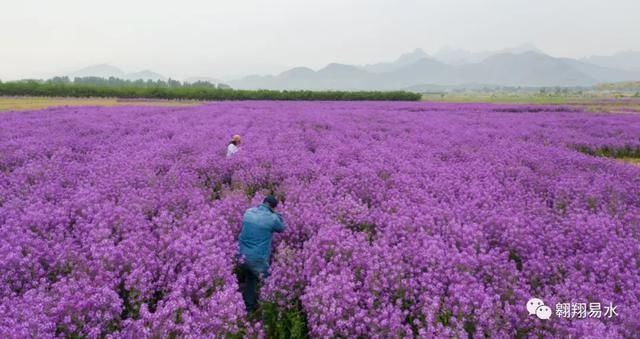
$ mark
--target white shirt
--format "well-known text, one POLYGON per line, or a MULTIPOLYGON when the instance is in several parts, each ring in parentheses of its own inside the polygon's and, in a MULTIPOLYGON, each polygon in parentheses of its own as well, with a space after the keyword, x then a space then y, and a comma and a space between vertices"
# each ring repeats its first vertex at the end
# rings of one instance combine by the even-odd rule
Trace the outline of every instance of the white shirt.
POLYGON ((238 152, 239 149, 240 148, 232 143, 230 143, 227 148, 227 155, 226 153, 227 158, 231 157, 233 155, 237 152, 238 152))

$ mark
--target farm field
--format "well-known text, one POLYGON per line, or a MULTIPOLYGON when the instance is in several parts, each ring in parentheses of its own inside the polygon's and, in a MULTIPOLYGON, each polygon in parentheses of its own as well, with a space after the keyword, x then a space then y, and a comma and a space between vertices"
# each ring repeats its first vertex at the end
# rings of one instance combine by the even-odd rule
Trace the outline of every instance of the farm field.
MULTIPOLYGON (((640 99, 631 97, 621 98, 615 98, 611 96, 591 97, 580 97, 558 96, 541 97, 528 95, 500 95, 494 96, 484 95, 460 95, 450 94, 445 96, 435 95, 423 95, 423 101, 439 103, 464 103, 468 104, 483 103, 529 105, 561 105, 584 111, 596 113, 607 113, 640 114, 640 99)), ((102 98, 24 97, 18 96, 12 97, 0 96, 0 111, 45 109, 50 107, 79 106, 130 106, 134 105, 151 106, 193 106, 206 103, 206 101, 186 100, 142 99, 102 98)))
POLYGON ((558 337, 631 338, 640 333, 640 166, 589 153, 636 161, 640 156, 640 114, 598 114, 574 105, 532 105, 481 103, 374 102, 254 102, 220 102, 196 106, 100 105, 19 111, 14 106, 0 117, 0 337, 204 337, 208 336, 369 337, 558 337), (244 209, 258 204, 267 193, 279 196, 287 230, 275 238, 271 274, 262 289, 260 314, 247 318, 235 273, 237 241, 244 209), (601 303, 602 315, 570 319, 557 315, 555 305, 601 303), (552 318, 545 320, 528 314, 526 302, 536 296, 552 307, 552 318), (230 160, 225 157, 226 143, 235 132, 243 136, 242 150, 230 160), (605 314, 605 305, 617 305, 617 314, 605 314))
POLYGON ((49 107, 70 106, 74 107, 79 106, 119 106, 128 105, 126 106, 139 105, 168 106, 192 106, 199 103, 195 101, 149 100, 131 100, 112 98, 57 98, 35 97, 12 97, 0 96, 0 112, 5 111, 31 110, 49 108, 49 107))
POLYGON ((449 103, 489 103, 514 104, 565 105, 590 112, 601 113, 611 113, 640 114, 640 97, 632 96, 619 97, 612 94, 602 93, 587 95, 547 95, 521 94, 502 94, 498 93, 490 94, 464 94, 449 93, 445 94, 425 94, 422 99, 426 101, 449 103))

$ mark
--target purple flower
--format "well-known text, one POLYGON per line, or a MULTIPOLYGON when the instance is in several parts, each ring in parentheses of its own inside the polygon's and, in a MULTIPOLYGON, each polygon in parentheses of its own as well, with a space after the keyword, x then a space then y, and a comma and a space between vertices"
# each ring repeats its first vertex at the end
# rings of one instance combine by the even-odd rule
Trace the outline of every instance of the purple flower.
POLYGON ((365 102, 224 102, 196 107, 64 107, 28 112, 7 112, 0 117, 0 336, 11 338, 71 336, 123 338, 144 337, 213 337, 231 334, 266 337, 265 323, 247 320, 234 270, 242 213, 270 193, 282 200, 279 208, 287 222, 287 232, 275 237, 271 274, 261 289, 261 300, 304 313, 310 336, 379 337, 551 336, 632 337, 640 331, 640 168, 582 152, 639 152, 640 116, 593 114, 558 106, 365 102), (553 317, 546 322, 528 315, 523 305, 533 296, 548 303, 595 302, 618 304, 619 317, 566 321, 553 317), (243 152, 226 160, 223 148, 233 132, 243 134, 243 152))

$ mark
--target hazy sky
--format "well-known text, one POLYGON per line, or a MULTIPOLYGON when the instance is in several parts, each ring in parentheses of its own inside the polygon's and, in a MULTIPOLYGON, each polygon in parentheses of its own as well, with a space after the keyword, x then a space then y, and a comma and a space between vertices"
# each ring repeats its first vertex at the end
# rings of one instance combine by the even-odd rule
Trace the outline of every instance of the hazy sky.
POLYGON ((171 77, 208 76, 226 79, 253 73, 270 73, 301 65, 319 68, 330 62, 364 64, 395 59, 400 54, 419 47, 432 54, 445 45, 476 51, 500 49, 530 42, 551 55, 574 57, 612 53, 623 50, 640 50, 640 0, 334 0, 232 0, 228 1, 208 0, 0 0, 0 79, 46 76, 68 72, 96 63, 110 63, 128 72, 150 69, 171 77))

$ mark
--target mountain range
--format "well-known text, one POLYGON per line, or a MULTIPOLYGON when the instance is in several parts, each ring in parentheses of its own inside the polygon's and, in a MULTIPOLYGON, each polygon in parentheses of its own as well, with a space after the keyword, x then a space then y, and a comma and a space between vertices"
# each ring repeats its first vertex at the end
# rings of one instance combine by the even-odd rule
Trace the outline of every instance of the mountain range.
MULTIPOLYGON (((95 77, 104 78, 108 78, 112 77, 125 80, 132 80, 130 81, 140 80, 165 81, 169 79, 169 78, 159 73, 148 70, 143 70, 138 72, 128 73, 125 72, 121 69, 115 66, 107 64, 95 64, 65 75, 70 78, 95 77)), ((223 82, 219 79, 208 77, 190 77, 183 80, 188 83, 203 82, 208 82, 212 84, 218 84, 223 82)))
POLYGON ((529 43, 518 46, 495 51, 489 51, 487 50, 479 52, 473 52, 462 49, 449 47, 444 47, 442 48, 434 54, 434 58, 442 62, 452 65, 460 65, 480 62, 493 55, 506 53, 517 54, 527 52, 536 52, 542 54, 544 53, 534 45, 529 43))
MULTIPOLYGON (((640 80, 640 52, 627 51, 608 56, 594 56, 578 59, 554 57, 546 54, 531 44, 495 51, 473 52, 452 48, 444 48, 430 56, 420 48, 404 54, 395 60, 366 65, 355 65, 332 63, 318 70, 305 67, 296 67, 275 75, 258 76, 252 75, 227 82, 231 87, 240 89, 315 90, 408 90, 423 91, 428 89, 473 88, 488 86, 520 86, 525 87, 590 86, 600 83, 640 80)), ((114 77, 131 80, 168 80, 164 75, 148 70, 132 73, 127 73, 112 65, 101 64, 88 67, 66 75, 70 77, 96 76, 105 78, 114 77)), ((205 81, 213 83, 221 83, 218 79, 207 77, 192 77, 184 80, 188 82, 205 81)))
POLYGON ((494 52, 472 53, 461 50, 445 49, 431 56, 420 49, 402 55, 394 61, 362 66, 332 63, 317 71, 304 67, 293 68, 277 75, 261 76, 249 76, 229 83, 232 87, 242 89, 283 89, 290 90, 299 89, 322 90, 395 90, 406 89, 411 90, 427 87, 472 87, 481 85, 496 86, 548 87, 553 86, 591 86, 599 83, 640 80, 640 53, 631 52, 607 57, 596 57, 577 59, 552 57, 531 46, 523 46, 518 48, 494 52))
POLYGON ((155 72, 148 70, 143 70, 138 72, 128 73, 125 72, 119 68, 108 64, 99 64, 95 65, 92 65, 66 75, 71 78, 82 77, 94 77, 107 78, 112 77, 127 80, 151 80, 155 81, 160 80, 167 81, 167 77, 155 72))
POLYGON ((606 67, 617 68, 623 69, 630 70, 640 71, 640 52, 630 51, 623 51, 610 56, 593 56, 581 59, 583 61, 589 63, 595 64, 606 67))

